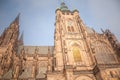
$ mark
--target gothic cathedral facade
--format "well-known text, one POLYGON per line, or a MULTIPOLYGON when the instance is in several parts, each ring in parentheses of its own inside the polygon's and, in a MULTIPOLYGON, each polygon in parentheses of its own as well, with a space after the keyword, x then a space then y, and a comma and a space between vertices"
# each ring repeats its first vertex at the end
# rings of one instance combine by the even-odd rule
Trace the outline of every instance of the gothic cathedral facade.
POLYGON ((54 46, 25 46, 23 40, 23 33, 20 38, 19 35, 19 14, 16 18, 10 25, 7 29, 6 28, 0 37, 0 80, 120 80, 120 44, 113 33, 111 33, 108 29, 104 31, 102 30, 103 33, 98 33, 94 30, 86 26, 80 18, 78 10, 70 11, 64 2, 62 4, 61 2, 61 7, 56 10, 55 32, 54 35, 54 46))

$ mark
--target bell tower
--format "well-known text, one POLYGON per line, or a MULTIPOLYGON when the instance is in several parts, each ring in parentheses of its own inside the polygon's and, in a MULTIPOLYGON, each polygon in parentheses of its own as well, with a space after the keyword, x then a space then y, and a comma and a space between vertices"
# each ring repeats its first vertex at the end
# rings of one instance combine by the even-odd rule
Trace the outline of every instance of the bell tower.
MULTIPOLYGON (((68 67, 72 69, 73 69, 73 68, 77 70, 79 67, 79 70, 83 68, 84 69, 93 64, 92 56, 92 52, 90 48, 88 43, 89 43, 87 39, 87 34, 86 27, 82 21, 79 15, 79 14, 78 10, 76 10, 70 11, 67 6, 66 6, 64 2, 62 2, 61 5, 61 7, 56 10, 56 15, 55 30, 55 34, 54 39, 55 37, 54 45, 55 43, 54 52, 54 57, 56 61, 55 66, 55 70, 60 70, 67 69, 68 67)), ((72 79, 67 79, 70 80, 72 79)))

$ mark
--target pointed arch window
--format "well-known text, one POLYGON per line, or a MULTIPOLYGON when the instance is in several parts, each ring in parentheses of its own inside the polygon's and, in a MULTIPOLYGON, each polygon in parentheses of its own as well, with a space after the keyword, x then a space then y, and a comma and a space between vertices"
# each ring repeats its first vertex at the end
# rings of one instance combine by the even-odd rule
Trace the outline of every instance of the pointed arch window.
POLYGON ((74 27, 73 26, 69 26, 67 27, 68 31, 69 32, 74 32, 74 27))
POLYGON ((72 25, 71 27, 71 31, 74 32, 74 29, 72 25))
POLYGON ((70 26, 68 26, 68 32, 71 32, 70 26))
POLYGON ((79 48, 76 46, 74 46, 72 50, 74 59, 75 62, 79 62, 83 60, 82 59, 81 57, 79 48))
POLYGON ((74 26, 73 28, 74 22, 73 20, 69 18, 67 21, 67 28, 68 32, 74 32, 75 30, 74 26))

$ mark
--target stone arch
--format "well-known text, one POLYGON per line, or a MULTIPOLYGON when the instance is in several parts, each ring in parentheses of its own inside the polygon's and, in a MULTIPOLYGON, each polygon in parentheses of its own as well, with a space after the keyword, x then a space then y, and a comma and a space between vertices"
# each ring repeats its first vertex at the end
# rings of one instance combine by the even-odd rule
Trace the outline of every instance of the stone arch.
POLYGON ((83 41, 77 40, 78 41, 75 40, 71 41, 70 39, 67 44, 67 51, 68 51, 66 55, 66 58, 67 64, 71 65, 69 64, 76 66, 74 65, 79 65, 84 64, 85 60, 84 59, 85 55, 84 52, 83 48, 84 49, 82 42, 83 41), (77 46, 75 47, 79 48, 78 54, 79 53, 80 53, 79 57, 80 58, 75 60, 75 58, 73 54, 73 53, 72 49, 73 51, 73 46, 77 46))
POLYGON ((74 79, 76 80, 93 80, 91 77, 87 76, 79 76, 74 79))
POLYGON ((45 61, 41 61, 39 64, 40 67, 47 67, 47 63, 45 61))
POLYGON ((71 52, 73 56, 75 62, 81 62, 82 60, 81 52, 80 47, 80 45, 76 43, 73 43, 71 46, 71 52))
POLYGON ((71 41, 68 43, 69 45, 68 44, 69 48, 73 46, 79 46, 81 49, 81 42, 77 41, 71 41))
POLYGON ((77 43, 73 43, 72 46, 81 46, 77 43))

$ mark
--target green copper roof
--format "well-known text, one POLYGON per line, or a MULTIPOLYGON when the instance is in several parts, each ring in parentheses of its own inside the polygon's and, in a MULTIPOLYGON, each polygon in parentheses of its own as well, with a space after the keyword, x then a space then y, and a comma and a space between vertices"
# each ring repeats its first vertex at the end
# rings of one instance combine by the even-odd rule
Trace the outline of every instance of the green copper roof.
POLYGON ((61 5, 60 9, 62 10, 60 11, 68 11, 69 10, 67 6, 66 6, 64 2, 62 2, 61 5))

